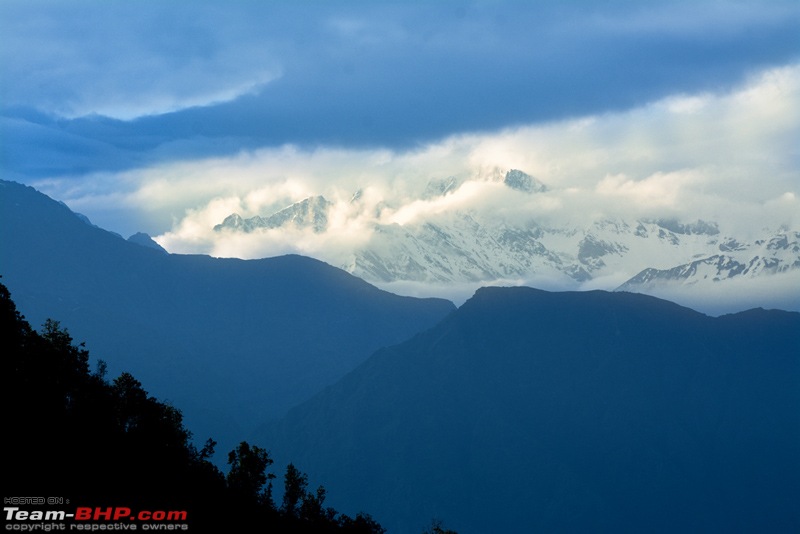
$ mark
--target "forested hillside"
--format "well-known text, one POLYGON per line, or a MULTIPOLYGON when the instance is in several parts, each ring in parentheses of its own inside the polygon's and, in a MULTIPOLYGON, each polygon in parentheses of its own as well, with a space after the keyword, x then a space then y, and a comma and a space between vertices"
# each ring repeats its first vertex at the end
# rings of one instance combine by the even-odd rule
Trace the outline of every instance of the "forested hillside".
POLYGON ((108 381, 102 360, 93 372, 89 367, 89 355, 56 321, 47 321, 39 334, 19 314, 6 287, 0 284, 0 351, 2 355, 2 390, 6 426, 4 484, 6 496, 58 496, 68 500, 67 511, 74 511, 76 507, 125 507, 135 510, 178 510, 187 512, 179 526, 188 525, 191 532, 313 532, 380 533, 384 530, 366 513, 350 517, 325 506, 325 488, 308 488, 307 476, 291 464, 282 479, 275 480, 270 468, 272 460, 266 450, 243 442, 228 454, 229 472, 225 475, 209 461, 214 452, 214 442, 210 440, 199 450, 192 444, 190 431, 184 426, 180 410, 149 395, 139 381, 128 372, 108 381), (276 503, 272 498, 272 483, 283 483, 283 501, 276 503))

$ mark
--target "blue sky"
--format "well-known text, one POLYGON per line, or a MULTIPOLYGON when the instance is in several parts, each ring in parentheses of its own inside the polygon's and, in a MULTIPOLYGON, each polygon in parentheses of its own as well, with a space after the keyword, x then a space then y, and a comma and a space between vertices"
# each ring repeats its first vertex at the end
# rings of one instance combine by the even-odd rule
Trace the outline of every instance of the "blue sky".
MULTIPOLYGON (((54 1, 4 0, 0 5, 2 96, 0 107, 0 165, 4 178, 31 184, 60 199, 104 227, 128 235, 136 231, 178 235, 182 224, 212 223, 220 206, 254 211, 302 195, 377 180, 396 193, 404 182, 477 171, 475 166, 520 167, 543 180, 594 191, 612 177, 632 191, 657 177, 704 173, 702 192, 718 200, 714 213, 742 208, 752 222, 782 198, 785 207, 770 212, 791 213, 798 205, 798 65, 800 61, 800 5, 795 1, 353 2, 54 1), (751 92, 757 102, 751 114, 739 107, 751 92), (699 152, 691 149, 710 136, 722 139, 699 152), (582 161, 570 179, 552 170, 572 167, 582 161), (268 191, 274 202, 254 203, 251 198, 268 191), (589 132, 572 137, 576 125, 590 123, 589 132), (592 167, 586 154, 606 153, 592 167), (724 131, 708 130, 708 122, 727 125, 724 131), (530 154, 547 152, 551 159, 531 159, 530 154), (716 181, 706 176, 717 168, 716 181)), ((692 181, 675 177, 676 189, 692 181)), ((701 189, 688 187, 683 198, 701 189)), ((698 208, 686 217, 704 215, 698 208)))

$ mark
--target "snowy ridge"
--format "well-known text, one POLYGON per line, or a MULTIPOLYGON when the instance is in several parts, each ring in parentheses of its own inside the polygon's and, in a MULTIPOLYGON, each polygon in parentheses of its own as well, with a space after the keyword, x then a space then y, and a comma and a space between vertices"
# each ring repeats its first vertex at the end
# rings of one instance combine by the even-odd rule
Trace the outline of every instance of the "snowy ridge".
POLYGON ((222 223, 215 226, 214 231, 221 231, 226 229, 252 232, 260 228, 279 228, 290 224, 300 228, 311 228, 318 233, 324 231, 328 225, 327 213, 332 203, 321 196, 307 198, 297 203, 291 205, 267 217, 256 216, 246 219, 235 213, 225 218, 222 223))
POLYGON ((718 282, 736 277, 751 278, 788 272, 800 268, 800 232, 786 232, 765 240, 759 240, 752 244, 744 244, 731 239, 718 244, 718 249, 726 253, 713 255, 667 269, 647 268, 617 288, 623 291, 636 291, 666 283, 677 283, 685 285, 692 285, 706 281, 718 282))
MULTIPOLYGON (((357 242, 334 262, 337 266, 374 284, 405 283, 439 285, 475 284, 482 285, 503 281, 522 282, 545 279, 554 287, 599 289, 650 292, 660 284, 705 285, 727 280, 758 279, 789 272, 800 273, 800 232, 787 229, 765 231, 756 239, 731 234, 713 221, 665 219, 624 220, 607 216, 590 223, 548 223, 531 211, 515 212, 515 217, 498 217, 496 212, 472 208, 468 203, 455 204, 454 208, 432 210, 406 220, 382 216, 381 210, 392 209, 380 204, 373 208, 377 214, 368 221, 369 239, 357 242)), ((343 231, 329 226, 329 213, 335 203, 315 195, 270 214, 245 219, 234 213, 214 228, 218 231, 254 233, 262 229, 293 228, 324 235, 343 231)), ((548 187, 524 172, 514 169, 504 173, 495 171, 481 178, 507 203, 534 201, 547 196, 548 187)), ((430 181, 415 197, 430 205, 446 202, 463 194, 470 181, 459 176, 430 181)), ((361 189, 348 196, 350 212, 363 217, 361 189)))
MULTIPOLYGON (((729 248, 734 241, 740 249, 735 260, 740 263, 755 261, 748 269, 729 268, 732 276, 740 272, 755 275, 762 272, 780 272, 800 266, 800 253, 790 250, 774 250, 770 256, 768 248, 758 254, 760 258, 768 258, 763 268, 757 268, 758 260, 744 256, 760 248, 757 244, 743 244, 730 238, 719 237, 714 224, 701 221, 692 224, 694 228, 706 228, 705 232, 678 233, 665 227, 669 224, 663 221, 636 221, 633 225, 616 219, 599 221, 586 228, 551 228, 530 223, 527 227, 510 227, 504 224, 493 225, 473 214, 455 213, 424 224, 376 227, 375 237, 368 247, 355 252, 354 259, 348 270, 365 279, 386 282, 400 280, 435 282, 487 281, 545 275, 581 282, 612 275, 632 277, 648 268, 660 271, 718 256, 719 250, 729 248)), ((781 235, 760 243, 780 243, 787 235, 781 235)), ((631 280, 628 291, 639 281, 631 280)))

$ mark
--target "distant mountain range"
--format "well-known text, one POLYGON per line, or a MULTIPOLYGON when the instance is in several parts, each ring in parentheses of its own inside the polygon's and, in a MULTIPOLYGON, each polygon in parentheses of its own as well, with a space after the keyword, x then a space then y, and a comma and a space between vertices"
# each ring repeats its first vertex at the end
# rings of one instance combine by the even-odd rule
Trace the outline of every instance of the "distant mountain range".
POLYGON ((316 260, 297 255, 258 260, 244 260, 168 254, 143 233, 126 240, 94 226, 62 204, 20 184, 0 180, 0 274, 22 313, 37 328, 48 316, 61 322, 78 342, 86 341, 92 356, 106 360, 112 375, 128 370, 149 387, 152 394, 175 403, 185 412, 187 423, 201 442, 210 436, 219 441, 223 454, 265 419, 278 416, 351 370, 377 349, 399 342, 433 325, 455 308, 448 300, 401 297, 382 291, 343 271, 316 260))
POLYGON ((554 532, 798 532, 800 524, 800 313, 756 310, 713 318, 650 296, 602 291, 553 293, 527 288, 485 288, 435 327, 399 345, 379 351, 357 369, 259 434, 280 461, 290 458, 327 484, 335 508, 365 507, 394 534, 420 533, 427 517, 437 517, 460 534, 554 532))
POLYGON ((731 238, 717 244, 719 253, 668 269, 647 268, 618 288, 623 291, 636 291, 662 283, 676 282, 689 285, 710 281, 715 282, 737 278, 754 278, 766 275, 774 275, 800 269, 800 232, 783 232, 769 239, 758 240, 753 243, 741 243, 731 238))
MULTIPOLYGON (((365 509, 394 534, 419 533, 436 517, 462 534, 493 532, 682 532, 687 531, 800 532, 800 410, 800 313, 758 309, 713 318, 661 299, 623 291, 550 292, 522 287, 481 289, 458 310, 449 300, 398 297, 323 262, 299 256, 244 260, 169 254, 144 233, 126 239, 97 227, 62 204, 20 184, 0 180, 0 274, 19 309, 34 326, 51 317, 59 321, 98 358, 108 361, 110 374, 131 371, 153 394, 179 407, 199 442, 213 436, 223 453, 247 437, 270 450, 277 466, 290 460, 329 490, 329 504, 349 515, 365 509)), ((430 263, 433 273, 481 277, 491 258, 523 259, 573 280, 595 276, 636 257, 653 265, 640 273, 637 288, 663 280, 681 283, 745 280, 797 271, 797 233, 785 232, 752 243, 726 238, 713 222, 601 221, 585 231, 512 226, 491 238, 484 233, 501 229, 466 213, 447 213, 442 218, 450 226, 386 226, 383 230, 411 236, 385 245, 438 241, 438 247, 416 258, 421 277, 430 263), (674 265, 675 251, 697 251, 686 264, 674 265)), ((229 217, 219 231, 259 231, 257 223, 280 229, 292 225, 323 233, 327 223, 324 199, 314 198, 257 221, 229 217)), ((547 188, 525 173, 511 172, 502 181, 514 194, 537 195, 547 188)), ((446 195, 460 186, 457 178, 429 184, 427 195, 446 195)), ((387 255, 372 260, 390 272, 387 255)))
MULTIPOLYGON (((513 222, 490 213, 467 209, 443 211, 406 224, 386 224, 374 222, 370 241, 352 250, 349 258, 340 267, 372 283, 413 282, 437 284, 516 282, 545 278, 560 287, 574 287, 593 280, 616 280, 615 284, 604 288, 656 294, 665 286, 693 286, 698 290, 734 280, 755 278, 789 286, 780 276, 790 273, 800 281, 800 232, 787 229, 768 231, 757 239, 746 239, 721 230, 716 222, 704 221, 600 219, 588 225, 551 226, 539 222, 533 214, 513 222)), ((234 213, 214 228, 219 232, 257 232, 262 229, 289 227, 324 232, 327 228, 329 211, 333 204, 319 195, 286 207, 269 216, 244 219, 234 213)), ((493 177, 520 195, 535 195, 548 191, 547 186, 518 169, 493 177)), ((464 181, 454 177, 430 182, 420 197, 424 200, 447 197, 464 185, 464 181)), ((799 289, 793 296, 795 308, 800 309, 799 289)), ((359 191, 350 202, 359 202, 359 191)))

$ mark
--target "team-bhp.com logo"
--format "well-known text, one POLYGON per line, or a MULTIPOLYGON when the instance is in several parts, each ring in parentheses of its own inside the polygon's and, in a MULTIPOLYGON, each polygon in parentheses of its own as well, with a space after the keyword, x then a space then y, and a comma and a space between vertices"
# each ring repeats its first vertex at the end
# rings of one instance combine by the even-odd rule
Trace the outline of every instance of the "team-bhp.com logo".
POLYGON ((144 521, 183 521, 187 520, 187 511, 140 511, 134 514, 130 508, 122 507, 95 508, 83 507, 78 507, 74 515, 76 521, 90 520, 97 521, 116 521, 124 519, 144 521))
POLYGON ((188 530, 188 525, 179 523, 188 519, 187 510, 143 510, 135 511, 127 507, 77 507, 72 513, 62 510, 24 510, 17 506, 4 506, 4 512, 6 523, 6 530, 28 531, 75 530, 149 530, 188 530))

